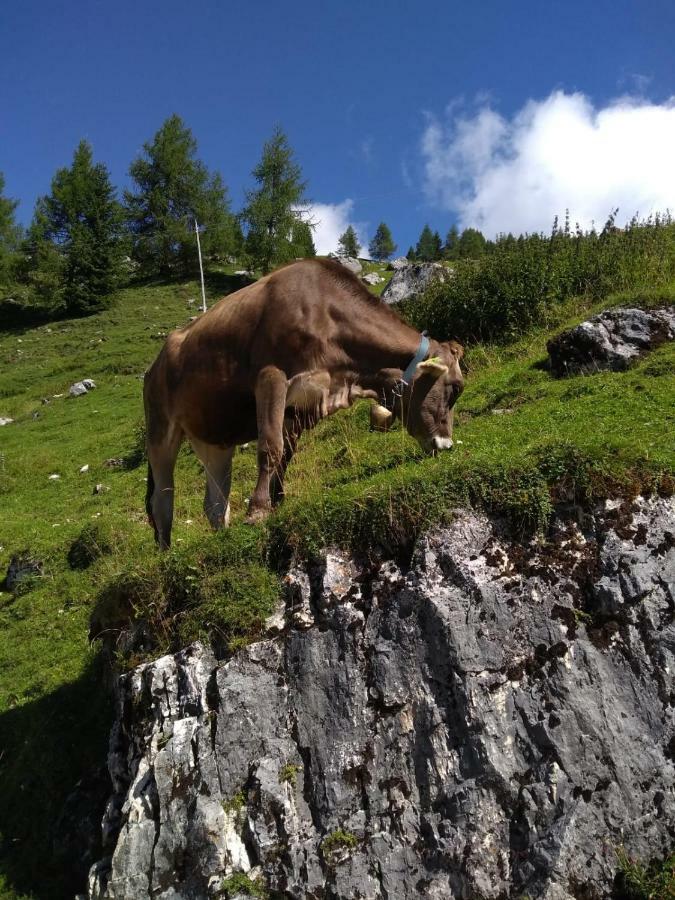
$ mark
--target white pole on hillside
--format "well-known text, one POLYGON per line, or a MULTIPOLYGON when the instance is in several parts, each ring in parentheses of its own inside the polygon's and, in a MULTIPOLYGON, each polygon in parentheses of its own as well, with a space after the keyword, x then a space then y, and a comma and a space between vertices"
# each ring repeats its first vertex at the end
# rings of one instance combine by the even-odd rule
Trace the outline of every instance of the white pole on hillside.
POLYGON ((195 216, 195 229, 197 241, 201 283, 202 301, 202 313, 207 311, 206 301, 204 279, 202 259, 198 223, 195 216))

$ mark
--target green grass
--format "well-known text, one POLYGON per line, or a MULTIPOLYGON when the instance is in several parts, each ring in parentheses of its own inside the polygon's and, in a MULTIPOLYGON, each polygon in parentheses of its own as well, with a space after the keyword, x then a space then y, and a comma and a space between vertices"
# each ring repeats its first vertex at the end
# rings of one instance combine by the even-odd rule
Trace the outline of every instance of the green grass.
POLYGON ((296 764, 288 763, 281 768, 279 775, 279 781, 282 783, 287 783, 292 787, 296 787, 298 773, 302 771, 302 766, 296 764))
MULTIPOLYGON (((26 549, 44 562, 44 574, 18 596, 0 592, 0 880, 0 897, 69 897, 77 887, 63 863, 50 857, 53 824, 65 799, 83 773, 104 760, 111 710, 96 646, 88 645, 89 620, 95 609, 98 628, 114 628, 125 615, 144 622, 149 640, 131 645, 117 660, 124 667, 202 636, 226 654, 256 637, 281 594, 280 565, 292 551, 309 556, 328 542, 365 550, 378 542, 395 553, 406 549, 424 526, 448 518, 453 506, 477 502, 504 512, 523 531, 544 526, 556 498, 585 502, 610 493, 632 494, 641 489, 670 490, 674 471, 675 347, 666 344, 626 372, 553 380, 541 366, 550 331, 540 330, 507 347, 479 346, 467 349, 467 387, 458 404, 454 452, 427 458, 399 427, 385 435, 369 433, 367 403, 332 417, 303 438, 287 477, 287 500, 263 527, 242 524, 255 479, 255 448, 235 454, 232 501, 233 527, 212 535, 201 511, 204 482, 200 464, 187 447, 179 456, 173 549, 162 556, 156 552, 143 507, 146 470, 139 462, 142 373, 161 347, 163 335, 195 313, 200 289, 193 283, 137 286, 120 292, 109 309, 93 317, 0 334, 0 414, 16 420, 0 430, 0 574, 13 554, 26 549), (94 378, 98 388, 84 397, 68 398, 68 385, 84 377, 94 378), (123 467, 106 467, 109 458, 124 460, 123 467), (36 850, 45 863, 35 866, 36 850)), ((574 300, 556 314, 555 328, 570 324, 619 301, 652 305, 675 295, 674 285, 657 291, 616 295, 592 306, 574 300)), ((242 283, 223 271, 209 279, 210 301, 242 283)))
POLYGON ((257 879, 253 880, 248 876, 242 873, 234 873, 223 880, 217 895, 226 898, 234 897, 238 894, 266 900, 269 895, 261 879, 257 879))
POLYGON ((332 865, 342 853, 348 853, 356 847, 358 843, 357 837, 352 833, 341 828, 332 832, 322 839, 321 846, 321 850, 325 860, 332 865))
POLYGON ((623 848, 619 848, 617 852, 620 876, 618 896, 624 900, 675 900, 675 853, 670 854, 666 859, 661 862, 655 861, 646 866, 628 856, 623 848))
POLYGON ((393 272, 387 269, 388 262, 379 262, 372 260, 361 260, 363 270, 362 275, 373 273, 377 274, 383 279, 379 284, 373 285, 369 285, 369 290, 377 296, 381 296, 382 293, 391 279, 393 272))

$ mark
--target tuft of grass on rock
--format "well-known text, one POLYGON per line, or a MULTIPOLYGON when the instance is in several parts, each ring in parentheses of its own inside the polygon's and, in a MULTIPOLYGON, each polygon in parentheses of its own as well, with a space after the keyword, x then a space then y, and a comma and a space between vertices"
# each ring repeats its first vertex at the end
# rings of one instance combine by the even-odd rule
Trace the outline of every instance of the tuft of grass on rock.
POLYGON ((224 812, 232 814, 239 815, 245 806, 246 804, 246 794, 243 788, 227 800, 223 801, 222 805, 224 812))
POLYGON ((252 879, 243 873, 237 872, 225 878, 220 885, 219 896, 226 898, 232 898, 239 894, 256 898, 260 898, 260 900, 267 900, 269 894, 261 878, 252 879))
POLYGON ((652 861, 647 866, 629 857, 624 848, 620 847, 617 851, 619 870, 617 889, 620 900, 673 900, 675 896, 675 853, 670 854, 662 861, 652 861))
POLYGON ((291 763, 287 763, 280 769, 279 778, 280 783, 288 783, 292 788, 296 786, 298 773, 302 771, 302 766, 291 763))
POLYGON ((334 864, 349 854, 358 845, 358 839, 354 834, 341 828, 339 828, 324 837, 321 843, 321 851, 326 861, 330 864, 334 864))

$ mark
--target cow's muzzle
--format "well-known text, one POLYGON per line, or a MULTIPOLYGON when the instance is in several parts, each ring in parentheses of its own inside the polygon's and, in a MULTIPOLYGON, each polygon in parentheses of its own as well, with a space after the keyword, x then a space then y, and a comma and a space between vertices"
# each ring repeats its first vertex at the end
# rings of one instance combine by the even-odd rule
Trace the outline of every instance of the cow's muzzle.
POLYGON ((431 441, 432 449, 436 451, 439 451, 452 449, 453 445, 453 440, 449 437, 434 436, 431 441))
POLYGON ((449 437, 434 436, 434 437, 422 440, 418 438, 418 441, 423 450, 427 453, 436 455, 439 452, 452 449, 453 445, 453 440, 449 437))

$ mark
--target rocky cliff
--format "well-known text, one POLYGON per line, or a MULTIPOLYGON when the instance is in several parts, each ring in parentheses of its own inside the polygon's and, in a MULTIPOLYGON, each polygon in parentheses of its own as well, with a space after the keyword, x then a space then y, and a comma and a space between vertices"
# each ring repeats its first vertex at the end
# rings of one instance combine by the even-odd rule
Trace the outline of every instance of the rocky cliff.
POLYGON ((201 644, 140 667, 121 679, 109 761, 114 790, 102 825, 108 856, 90 872, 89 898, 197 898, 248 895, 288 898, 590 898, 610 896, 621 845, 641 860, 659 856, 675 842, 675 539, 675 503, 658 498, 609 502, 591 513, 559 511, 545 539, 523 542, 495 518, 465 510, 420 541, 410 561, 363 562, 336 552, 289 573, 287 604, 270 623, 269 637, 220 662, 201 644))

